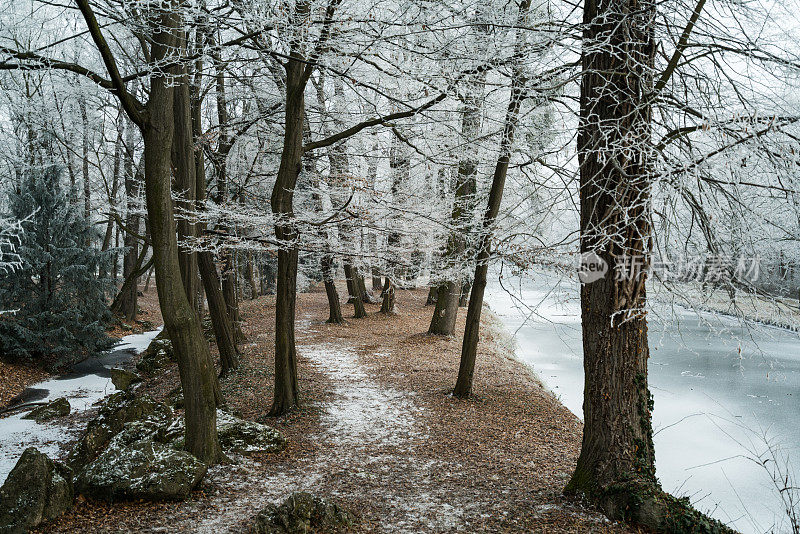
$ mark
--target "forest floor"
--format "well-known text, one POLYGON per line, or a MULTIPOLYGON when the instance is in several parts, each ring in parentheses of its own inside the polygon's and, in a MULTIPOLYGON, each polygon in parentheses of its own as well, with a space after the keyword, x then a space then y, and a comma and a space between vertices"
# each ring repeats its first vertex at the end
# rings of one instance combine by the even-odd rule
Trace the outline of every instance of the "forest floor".
MULTIPOLYGON (((529 369, 513 357, 512 344, 489 312, 485 316, 472 399, 458 400, 449 395, 457 375, 465 310, 460 313, 457 336, 448 338, 426 335, 432 308, 424 306, 427 290, 397 291, 398 313, 388 317, 378 313, 378 306, 368 305, 369 316, 340 325, 327 325, 327 304, 323 288, 297 295, 297 331, 299 382, 302 408, 278 419, 264 417, 271 404, 273 381, 274 296, 241 303, 244 335, 241 368, 221 382, 225 400, 245 418, 265 422, 278 428, 288 438, 288 448, 280 453, 233 457, 233 463, 212 468, 197 491, 185 503, 104 503, 81 500, 73 510, 47 526, 41 532, 247 532, 257 512, 268 504, 281 502, 293 491, 306 490, 335 500, 354 511, 359 518, 355 532, 631 532, 561 495, 580 449, 581 422, 549 393, 529 369)), ((179 383, 175 366, 144 385, 150 394, 163 399, 179 383)), ((141 301, 145 309, 156 305, 151 294, 141 301)), ((155 311, 146 309, 148 321, 155 311)))

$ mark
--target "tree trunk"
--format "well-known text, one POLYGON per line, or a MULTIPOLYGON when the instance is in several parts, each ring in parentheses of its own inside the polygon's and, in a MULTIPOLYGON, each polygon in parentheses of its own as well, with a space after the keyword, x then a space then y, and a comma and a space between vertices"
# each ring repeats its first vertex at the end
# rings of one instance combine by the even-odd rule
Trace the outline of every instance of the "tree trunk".
POLYGON ((651 93, 655 49, 654 32, 655 4, 649 0, 615 0, 604 3, 586 0, 584 16, 584 44, 579 135, 581 254, 596 254, 610 269, 602 279, 581 285, 581 303, 585 378, 584 401, 584 431, 581 453, 566 492, 587 495, 613 518, 633 517, 639 523, 640 508, 626 509, 632 500, 630 485, 656 486, 651 420, 652 398, 648 390, 647 363, 649 355, 645 301, 645 271, 617 278, 619 262, 632 257, 646 265, 650 250, 650 129, 651 107, 642 97, 651 93))
POLYGON ((91 200, 90 196, 91 192, 90 184, 89 163, 89 126, 88 117, 85 99, 80 99, 80 110, 83 128, 82 151, 82 168, 84 195, 84 216, 87 221, 91 221, 91 200))
POLYGON ((236 267, 235 261, 236 257, 234 251, 226 250, 221 253, 223 259, 222 276, 222 290, 229 319, 234 329, 235 339, 239 342, 244 341, 245 337, 241 327, 241 322, 238 303, 236 267))
POLYGON ((137 293, 137 283, 139 278, 153 266, 153 258, 143 265, 148 248, 146 245, 142 250, 141 254, 135 259, 135 263, 130 267, 130 271, 124 280, 121 288, 111 305, 110 310, 114 315, 125 318, 128 322, 135 320, 135 309, 133 317, 127 316, 125 307, 128 303, 128 299, 131 292, 137 293))
MULTIPOLYGON (((504 123, 499 156, 494 173, 487 206, 482 223, 474 278, 469 303, 463 340, 459 372, 453 395, 462 398, 468 397, 471 393, 479 336, 481 314, 487 278, 493 224, 499 212, 514 138, 518 121, 518 114, 523 96, 525 79, 519 63, 519 59, 523 56, 524 39, 518 33, 515 39, 514 57, 518 59, 512 66, 511 81, 511 94, 504 123)), ((524 25, 530 8, 530 0, 522 0, 519 9, 519 20, 520 26, 524 25)))
POLYGON ((464 307, 468 305, 472 284, 471 280, 464 280, 462 283, 460 296, 458 306, 460 307, 464 307))
POLYGON ((371 265, 372 291, 382 291, 384 286, 380 272, 379 268, 375 265, 371 265))
POLYGON ((333 258, 331 254, 327 253, 322 256, 321 262, 323 278, 330 311, 327 323, 340 324, 344 322, 338 293, 334 281, 334 273, 333 258))
POLYGON ((429 290, 425 305, 428 306, 436 304, 437 300, 438 292, 438 286, 430 286, 429 290))
MULTIPOLYGON (((186 450, 207 464, 219 461, 221 454, 216 428, 216 409, 220 394, 208 345, 204 338, 199 319, 190 305, 183 287, 179 262, 171 193, 171 146, 174 133, 173 112, 173 92, 170 79, 155 72, 150 78, 150 96, 147 106, 147 121, 143 127, 146 193, 149 228, 153 250, 159 301, 166 330, 172 343, 178 362, 182 388, 184 393, 186 429, 185 436, 186 450)), ((160 11, 158 25, 164 30, 155 33, 152 48, 153 61, 163 64, 169 62, 177 44, 176 36, 183 23, 176 10, 160 11)))
POLYGON ((248 252, 246 258, 245 273, 249 286, 250 299, 253 300, 257 299, 258 293, 255 281, 254 269, 253 262, 253 256, 252 252, 248 252))
POLYGON ((278 416, 283 414, 299 404, 297 382, 296 351, 294 325, 296 297, 296 282, 298 262, 297 233, 294 220, 293 203, 293 194, 302 165, 303 148, 304 96, 305 78, 303 74, 306 63, 294 60, 286 64, 287 77, 284 140, 280 164, 271 198, 271 207, 276 218, 275 231, 276 237, 281 245, 278 251, 278 271, 277 276, 275 346, 275 376, 274 399, 269 415, 278 416))
POLYGON ((383 297, 380 313, 388 315, 391 315, 395 313, 395 290, 390 278, 386 276, 385 283, 382 293, 383 297))
POLYGON ((373 304, 377 304, 378 300, 366 289, 365 276, 359 273, 357 277, 358 286, 362 299, 366 303, 373 304))
MULTIPOLYGON (((176 205, 183 213, 177 222, 178 239, 184 242, 189 238, 196 237, 195 225, 189 220, 196 208, 196 167, 194 159, 194 143, 191 113, 191 101, 187 68, 183 66, 175 80, 174 95, 174 115, 175 129, 172 148, 172 157, 174 173, 174 184, 178 194, 181 198, 176 205)), ((191 307, 197 310, 197 298, 199 287, 197 257, 195 252, 188 249, 185 243, 179 243, 179 261, 184 289, 191 307)))
MULTIPOLYGON (((221 376, 225 376, 239 367, 239 355, 236 343, 235 332, 229 316, 216 268, 212 251, 204 250, 197 253, 198 266, 203 289, 205 293, 210 318, 218 350, 220 354, 221 376)), ((202 206, 206 198, 206 180, 204 154, 202 148, 195 149, 198 143, 192 142, 192 154, 186 156, 194 163, 196 184, 195 188, 198 206, 202 206)), ((202 72, 202 65, 198 64, 196 69, 195 80, 190 92, 191 104, 191 121, 193 138, 198 140, 202 131, 201 116, 201 99, 199 95, 200 79, 202 72)), ((200 223, 197 228, 198 235, 202 236, 205 231, 205 223, 200 223)))
POLYGON ((354 307, 354 318, 363 318, 367 316, 364 306, 364 302, 361 292, 360 285, 358 282, 359 273, 357 268, 348 263, 344 263, 344 269, 346 278, 348 285, 348 289, 350 293, 350 301, 354 307))
POLYGON ((453 335, 455 332, 455 325, 456 321, 458 304, 460 295, 460 284, 454 281, 449 281, 440 285, 438 288, 435 308, 432 317, 428 333, 438 335, 453 335))
POLYGON ((134 132, 133 123, 129 121, 125 133, 124 184, 127 202, 126 231, 123 243, 126 251, 123 260, 123 287, 117 298, 120 302, 119 309, 117 313, 128 321, 135 321, 138 308, 138 286, 139 276, 135 276, 131 283, 126 287, 125 283, 138 268, 138 238, 134 234, 139 232, 139 217, 134 211, 133 198, 138 199, 140 191, 138 180, 138 173, 134 171, 134 132))

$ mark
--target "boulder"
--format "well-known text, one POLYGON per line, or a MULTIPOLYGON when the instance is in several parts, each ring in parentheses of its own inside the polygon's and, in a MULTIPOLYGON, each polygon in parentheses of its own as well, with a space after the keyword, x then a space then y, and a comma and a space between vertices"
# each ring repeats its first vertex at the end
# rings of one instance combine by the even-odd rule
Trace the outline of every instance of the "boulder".
POLYGON ((111 380, 116 389, 123 391, 127 390, 131 385, 142 381, 142 379, 137 373, 123 369, 115 368, 110 370, 111 380))
MULTIPOLYGON (((269 426, 239 418, 218 408, 217 413, 217 429, 220 446, 224 452, 244 453, 263 452, 277 452, 283 450, 286 446, 286 440, 279 431, 269 426)), ((164 433, 160 433, 158 438, 160 441, 172 443, 173 447, 180 449, 184 444, 183 440, 185 431, 183 418, 176 420, 164 433)))
POLYGON ((47 421, 59 417, 70 415, 71 407, 67 399, 63 397, 54 400, 42 406, 40 406, 30 411, 30 412, 21 418, 26 419, 33 419, 39 422, 47 421))
POLYGON ((0 489, 0 532, 7 534, 25 533, 30 529, 59 516, 72 507, 73 499, 72 471, 62 464, 53 461, 34 447, 26 449, 0 489))
POLYGON ((174 353, 171 341, 165 337, 155 337, 146 350, 142 353, 139 362, 135 365, 138 370, 146 374, 152 374, 168 365, 170 361, 174 360, 174 353))
POLYGON ((295 492, 280 505, 271 505, 260 511, 256 518, 253 531, 259 534, 305 534, 311 532, 321 531, 328 532, 345 530, 354 524, 355 518, 352 514, 334 503, 305 492, 295 492))
POLYGON ((277 452, 283 450, 286 446, 286 440, 279 431, 269 426, 255 422, 244 420, 221 410, 217 410, 217 430, 221 447, 225 451, 241 453, 258 452, 277 452))
POLYGON ((110 501, 142 499, 156 501, 186 499, 206 473, 206 465, 189 453, 151 439, 154 426, 143 420, 126 425, 124 430, 114 437, 105 451, 78 474, 75 488, 81 493, 92 498, 110 501))
POLYGON ((125 424, 133 421, 148 420, 155 426, 161 425, 167 426, 171 423, 173 416, 172 409, 161 403, 157 403, 147 395, 137 396, 129 391, 124 391, 109 396, 101 407, 99 415, 88 423, 86 430, 69 456, 67 460, 71 468, 77 472, 84 466, 96 458, 116 434, 123 430, 125 424))

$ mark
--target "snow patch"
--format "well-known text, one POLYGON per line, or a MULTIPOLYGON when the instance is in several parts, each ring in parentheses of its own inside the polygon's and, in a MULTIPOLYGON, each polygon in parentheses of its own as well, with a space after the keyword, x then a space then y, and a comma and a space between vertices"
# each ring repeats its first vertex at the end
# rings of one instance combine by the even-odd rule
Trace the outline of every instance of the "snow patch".
MULTIPOLYGON (((21 419, 28 412, 25 411, 0 419, 0 484, 3 483, 25 449, 34 446, 51 458, 58 457, 62 446, 74 438, 75 432, 60 424, 56 421, 39 423, 33 420, 21 419)), ((109 378, 93 374, 74 378, 56 378, 35 384, 32 388, 47 390, 47 396, 40 401, 48 402, 64 396, 70 403, 72 413, 88 410, 100 400, 116 391, 109 378)), ((109 353, 121 352, 136 353, 143 351, 160 332, 160 328, 154 331, 126 336, 109 353)))

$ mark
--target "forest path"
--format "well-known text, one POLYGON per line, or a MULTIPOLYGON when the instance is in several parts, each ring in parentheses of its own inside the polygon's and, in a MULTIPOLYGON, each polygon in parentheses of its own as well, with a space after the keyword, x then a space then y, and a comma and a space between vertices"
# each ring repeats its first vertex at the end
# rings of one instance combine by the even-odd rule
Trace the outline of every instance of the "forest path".
POLYGON ((345 340, 332 339, 321 343, 311 318, 307 315, 297 322, 297 345, 300 358, 327 379, 329 391, 326 400, 320 404, 320 426, 310 438, 319 445, 314 454, 292 465, 271 466, 250 458, 236 457, 236 464, 216 466, 209 471, 206 482, 220 491, 210 509, 206 505, 177 528, 202 532, 246 531, 251 518, 268 504, 281 502, 294 491, 309 491, 326 498, 351 497, 354 482, 360 490, 360 497, 381 510, 385 520, 379 524, 362 524, 358 530, 392 532, 427 531, 446 531, 457 527, 461 509, 452 507, 450 495, 439 486, 436 478, 437 464, 429 460, 418 461, 415 450, 425 445, 427 435, 418 420, 420 411, 414 393, 384 386, 371 377, 370 370, 359 361, 358 350, 345 340), (398 473, 402 473, 405 481, 412 484, 398 484, 398 473))

